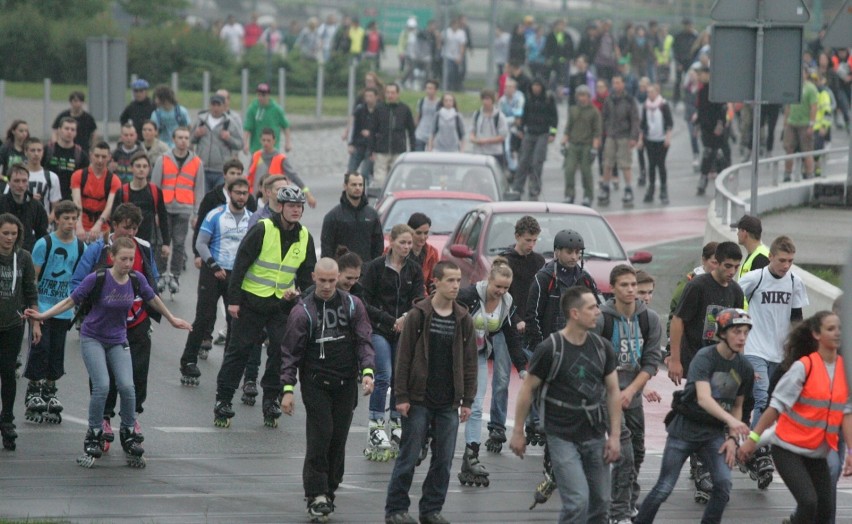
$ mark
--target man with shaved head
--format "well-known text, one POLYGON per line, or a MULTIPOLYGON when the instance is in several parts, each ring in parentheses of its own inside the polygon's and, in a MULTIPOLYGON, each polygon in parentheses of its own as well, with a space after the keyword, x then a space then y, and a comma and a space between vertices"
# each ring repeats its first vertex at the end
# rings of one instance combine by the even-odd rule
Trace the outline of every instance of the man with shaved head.
POLYGON ((301 395, 305 407, 307 448, 303 470, 303 480, 308 513, 311 518, 325 518, 333 512, 335 492, 342 481, 345 456, 345 448, 358 395, 358 383, 360 378, 363 395, 370 395, 373 389, 374 351, 370 340, 371 327, 364 304, 356 297, 337 288, 339 272, 337 264, 333 259, 325 257, 319 260, 312 275, 315 286, 313 291, 308 291, 293 308, 288 319, 282 343, 282 362, 281 375, 284 393, 281 408, 288 416, 294 412, 294 388, 298 377, 301 381, 301 395))

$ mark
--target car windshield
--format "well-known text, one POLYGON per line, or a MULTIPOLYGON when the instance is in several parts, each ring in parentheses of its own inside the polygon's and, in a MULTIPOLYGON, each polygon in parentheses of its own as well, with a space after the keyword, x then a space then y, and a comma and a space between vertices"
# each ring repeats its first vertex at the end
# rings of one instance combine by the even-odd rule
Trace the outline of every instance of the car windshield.
MULTIPOLYGON (((542 230, 535 250, 548 258, 552 257, 554 236, 560 231, 566 229, 572 229, 580 233, 584 240, 585 248, 585 257, 609 260, 623 260, 627 258, 619 241, 602 217, 594 215, 582 215, 549 213, 535 216, 542 230)), ((486 253, 491 256, 496 255, 515 242, 514 237, 514 224, 526 213, 504 213, 494 215, 488 228, 488 236, 486 246, 486 253)))
POLYGON ((471 209, 483 202, 478 200, 460 199, 422 199, 406 199, 395 201, 384 222, 384 232, 388 234, 394 225, 407 222, 410 216, 416 212, 425 212, 432 222, 430 234, 450 234, 462 216, 471 209))
POLYGON ((467 165, 458 165, 438 163, 433 164, 419 163, 400 163, 394 167, 386 187, 386 192, 392 192, 406 190, 444 190, 468 192, 482 194, 495 201, 500 199, 500 191, 491 169, 485 166, 467 165))

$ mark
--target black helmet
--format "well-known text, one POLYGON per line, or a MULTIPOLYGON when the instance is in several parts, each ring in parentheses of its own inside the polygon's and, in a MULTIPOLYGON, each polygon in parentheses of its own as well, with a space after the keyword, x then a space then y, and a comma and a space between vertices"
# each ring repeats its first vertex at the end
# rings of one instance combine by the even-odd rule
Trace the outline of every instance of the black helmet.
POLYGON ((563 248, 584 250, 585 249, 583 237, 576 231, 568 229, 569 230, 563 230, 557 233, 554 239, 554 251, 563 248))
POLYGON ((729 328, 739 325, 746 325, 750 328, 754 325, 749 314, 745 310, 737 308, 728 308, 723 310, 716 315, 716 331, 717 335, 722 333, 729 328))
POLYGON ((277 193, 277 201, 280 203, 289 203, 306 204, 306 198, 300 188, 294 185, 289 185, 279 189, 277 193))

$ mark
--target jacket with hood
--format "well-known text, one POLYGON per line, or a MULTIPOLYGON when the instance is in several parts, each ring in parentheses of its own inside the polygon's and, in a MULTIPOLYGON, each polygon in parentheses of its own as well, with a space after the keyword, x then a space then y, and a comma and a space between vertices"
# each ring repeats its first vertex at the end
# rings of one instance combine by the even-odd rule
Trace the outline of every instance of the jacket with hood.
POLYGON ((38 293, 36 285, 36 274, 30 253, 26 250, 20 248, 20 240, 13 248, 12 253, 8 255, 0 255, 0 330, 6 330, 18 327, 24 321, 20 315, 24 308, 34 307, 38 310, 38 293))
MULTIPOLYGON (((512 363, 519 373, 526 369, 527 359, 521 347, 521 338, 515 326, 518 320, 515 314, 516 310, 511 294, 506 293, 501 297, 500 312, 500 332, 504 335, 512 363)), ((460 290, 457 301, 466 307, 471 316, 484 315, 484 309, 481 305, 486 301, 487 280, 483 280, 460 290)), ((493 350, 493 336, 497 333, 486 333, 485 341, 486 345, 484 349, 489 357, 493 350)))
POLYGON ((48 231, 48 217, 45 209, 42 203, 33 199, 32 194, 28 190, 24 196, 23 202, 19 203, 16 202, 11 192, 5 194, 0 196, 0 213, 10 213, 16 216, 23 224, 23 239, 22 248, 31 253, 36 241, 46 235, 48 231))
POLYGON ((364 291, 363 298, 366 304, 381 311, 381 314, 370 314, 374 333, 378 334, 391 341, 396 341, 397 335, 392 328, 396 320, 411 309, 415 301, 425 295, 425 290, 421 267, 409 257, 405 259, 399 273, 388 263, 388 256, 380 256, 364 264, 360 283, 364 291))
MULTIPOLYGON (((430 329, 434 311, 431 299, 427 297, 416 302, 404 324, 397 349, 393 386, 397 403, 421 403, 425 401, 429 369, 429 347, 430 329)), ((454 406, 471 407, 475 396, 477 387, 478 359, 473 321, 465 307, 454 301, 452 310, 455 317, 455 332, 452 350, 453 358, 453 373, 452 380, 454 395, 454 406)))
POLYGON ((191 129, 191 143, 195 145, 195 152, 200 157, 205 170, 221 172, 225 162, 237 154, 243 147, 243 138, 242 131, 234 120, 225 112, 215 127, 211 127, 210 122, 211 115, 209 111, 201 111, 191 129), (200 137, 196 136, 196 130, 202 126, 206 128, 206 133, 200 137), (220 135, 222 131, 228 131, 230 135, 229 140, 223 140, 220 135))
POLYGON ((594 280, 589 274, 578 265, 571 269, 565 267, 554 260, 544 265, 536 274, 529 291, 525 316, 527 348, 533 349, 544 339, 552 333, 564 327, 567 321, 565 316, 560 307, 561 296, 568 288, 578 285, 588 287, 597 297, 599 293, 594 280))
MULTIPOLYGON (((636 300, 636 307, 632 316, 628 318, 619 313, 615 307, 615 299, 611 298, 601 306, 601 315, 597 317, 596 333, 602 334, 607 316, 612 319, 612 332, 609 339, 612 344, 616 354, 618 363, 617 371, 619 380, 619 387, 623 390, 630 385, 640 372, 646 372, 653 378, 662 360, 661 342, 662 330, 660 319, 657 313, 646 306, 642 300, 636 300), (641 329, 640 315, 647 314, 648 320, 648 335, 646 340, 641 329)), ((640 406, 642 402, 641 392, 637 392, 631 400, 629 408, 635 408, 640 406)))
POLYGON ((340 245, 344 245, 351 251, 359 255, 364 262, 370 261, 382 255, 384 240, 381 223, 377 211, 367 203, 366 194, 361 197, 357 206, 353 206, 344 191, 341 195, 339 204, 330 210, 324 217, 321 233, 321 256, 335 258, 337 249, 340 245))
POLYGON ((602 114, 603 118, 604 132, 608 138, 621 139, 627 138, 631 140, 638 140, 640 128, 638 108, 637 104, 634 98, 628 94, 626 88, 623 93, 619 95, 614 91, 610 91, 609 95, 603 104, 602 114))
POLYGON ((375 107, 376 115, 370 130, 372 141, 369 150, 375 153, 397 155, 413 149, 415 144, 415 128, 414 119, 410 108, 402 102, 392 104, 380 103, 375 107))
POLYGON ((558 122, 558 114, 555 101, 552 95, 547 92, 546 87, 542 81, 536 79, 532 83, 526 97, 522 119, 522 127, 524 132, 535 135, 548 134, 551 136, 555 136, 557 132, 558 122), (533 86, 541 85, 541 93, 537 96, 533 94, 533 86))
POLYGON ((436 112, 434 123, 432 137, 432 148, 435 151, 448 152, 460 152, 463 141, 465 132, 464 124, 461 116, 456 109, 442 107, 436 112))

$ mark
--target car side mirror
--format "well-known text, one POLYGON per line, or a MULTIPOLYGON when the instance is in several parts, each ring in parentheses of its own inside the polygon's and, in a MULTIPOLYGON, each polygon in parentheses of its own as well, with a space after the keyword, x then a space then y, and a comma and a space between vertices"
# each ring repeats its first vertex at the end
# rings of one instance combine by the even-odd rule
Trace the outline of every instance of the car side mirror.
POLYGON ((460 244, 455 244, 450 247, 450 252, 454 257, 461 258, 473 258, 474 254, 472 250, 466 245, 460 244))
POLYGON ((651 262, 653 257, 652 253, 645 251, 636 251, 633 255, 629 257, 630 264, 646 264, 651 262))

